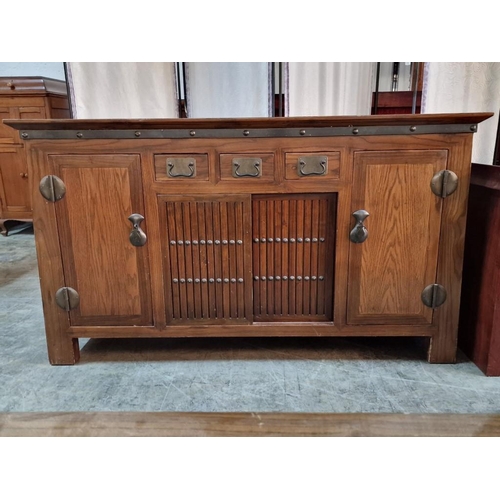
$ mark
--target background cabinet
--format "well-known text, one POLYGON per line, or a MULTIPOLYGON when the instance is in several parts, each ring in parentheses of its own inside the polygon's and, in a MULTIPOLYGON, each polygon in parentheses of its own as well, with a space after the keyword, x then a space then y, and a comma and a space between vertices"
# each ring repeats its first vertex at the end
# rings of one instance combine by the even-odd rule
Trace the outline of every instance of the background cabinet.
POLYGON ((17 132, 2 123, 2 119, 22 119, 69 118, 70 115, 65 82, 42 77, 0 77, 0 230, 3 235, 7 233, 4 223, 6 219, 21 220, 32 220, 32 210, 30 182, 24 145, 17 132))

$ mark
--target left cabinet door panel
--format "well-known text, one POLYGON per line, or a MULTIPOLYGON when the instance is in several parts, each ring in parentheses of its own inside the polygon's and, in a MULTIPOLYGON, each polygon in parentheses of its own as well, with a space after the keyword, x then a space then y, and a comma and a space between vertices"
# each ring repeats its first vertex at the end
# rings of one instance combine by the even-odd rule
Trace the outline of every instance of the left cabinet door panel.
MULTIPOLYGON (((62 179, 66 187, 66 195, 55 204, 65 281, 66 286, 76 289, 80 297, 79 306, 70 312, 70 323, 74 326, 101 326, 152 325, 152 312, 147 243, 143 246, 137 247, 132 245, 129 238, 133 226, 128 217, 135 212, 145 216, 140 171, 140 155, 50 155, 53 173, 62 179)), ((141 229, 147 234, 147 219, 141 223, 141 229)))

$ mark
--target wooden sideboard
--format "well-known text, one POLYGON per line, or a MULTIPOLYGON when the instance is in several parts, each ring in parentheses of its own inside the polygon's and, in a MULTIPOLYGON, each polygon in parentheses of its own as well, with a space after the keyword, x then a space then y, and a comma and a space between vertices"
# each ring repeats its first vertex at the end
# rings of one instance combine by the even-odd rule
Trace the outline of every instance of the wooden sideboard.
POLYGON ((430 338, 428 360, 435 363, 455 362, 466 213, 473 132, 491 113, 474 114, 212 120, 55 120, 7 121, 26 142, 33 185, 34 223, 50 363, 71 365, 79 359, 78 338, 149 337, 310 336, 417 336, 430 338))
POLYGON ((500 174, 500 166, 472 164, 465 248, 462 294, 463 300, 460 313, 459 346, 487 376, 500 376, 500 174))
POLYGON ((39 119, 50 118, 61 119, 70 117, 66 86, 65 82, 43 77, 0 77, 0 233, 6 235, 8 231, 4 224, 7 219, 18 220, 32 220, 32 211, 31 192, 25 150, 23 142, 15 131, 1 123, 3 119, 39 119))

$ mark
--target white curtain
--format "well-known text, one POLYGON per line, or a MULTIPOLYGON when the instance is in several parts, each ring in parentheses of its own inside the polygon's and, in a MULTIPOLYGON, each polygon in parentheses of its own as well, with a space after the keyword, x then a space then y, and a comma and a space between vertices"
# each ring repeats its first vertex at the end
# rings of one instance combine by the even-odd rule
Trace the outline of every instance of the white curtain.
POLYGON ((271 117, 270 80, 270 65, 266 62, 186 62, 186 75, 188 114, 189 118, 222 118, 245 117, 271 117))
POLYGON ((73 62, 68 64, 68 77, 74 118, 106 118, 110 119, 127 118, 178 118, 178 105, 176 89, 175 64, 171 62, 73 62))
POLYGON ((288 67, 288 78, 289 116, 365 115, 371 114, 371 103, 374 63, 370 62, 289 62, 288 67))
POLYGON ((472 161, 478 163, 492 164, 500 105, 500 63, 496 62, 431 62, 426 64, 422 103, 422 113, 429 113, 495 112, 495 116, 478 125, 478 132, 474 138, 472 161))

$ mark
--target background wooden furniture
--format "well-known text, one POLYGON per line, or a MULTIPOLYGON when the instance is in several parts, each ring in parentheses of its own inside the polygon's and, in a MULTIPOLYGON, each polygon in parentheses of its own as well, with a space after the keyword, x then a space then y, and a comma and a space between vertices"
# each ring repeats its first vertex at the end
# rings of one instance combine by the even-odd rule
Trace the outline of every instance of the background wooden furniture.
POLYGON ((58 120, 6 121, 26 139, 33 182, 35 232, 50 361, 54 364, 72 364, 78 360, 78 337, 313 336, 421 336, 430 338, 429 362, 455 362, 467 195, 469 182, 472 134, 489 113, 474 114, 212 120, 58 120))
POLYGON ((66 86, 65 82, 43 77, 0 77, 0 229, 1 234, 7 235, 7 229, 4 224, 7 219, 18 220, 32 220, 32 208, 27 161, 23 142, 15 131, 1 123, 2 119, 39 119, 50 118, 61 119, 70 117, 66 86))
POLYGON ((500 166, 472 164, 472 169, 466 237, 462 294, 463 299, 460 314, 459 346, 487 376, 500 376, 500 166))

